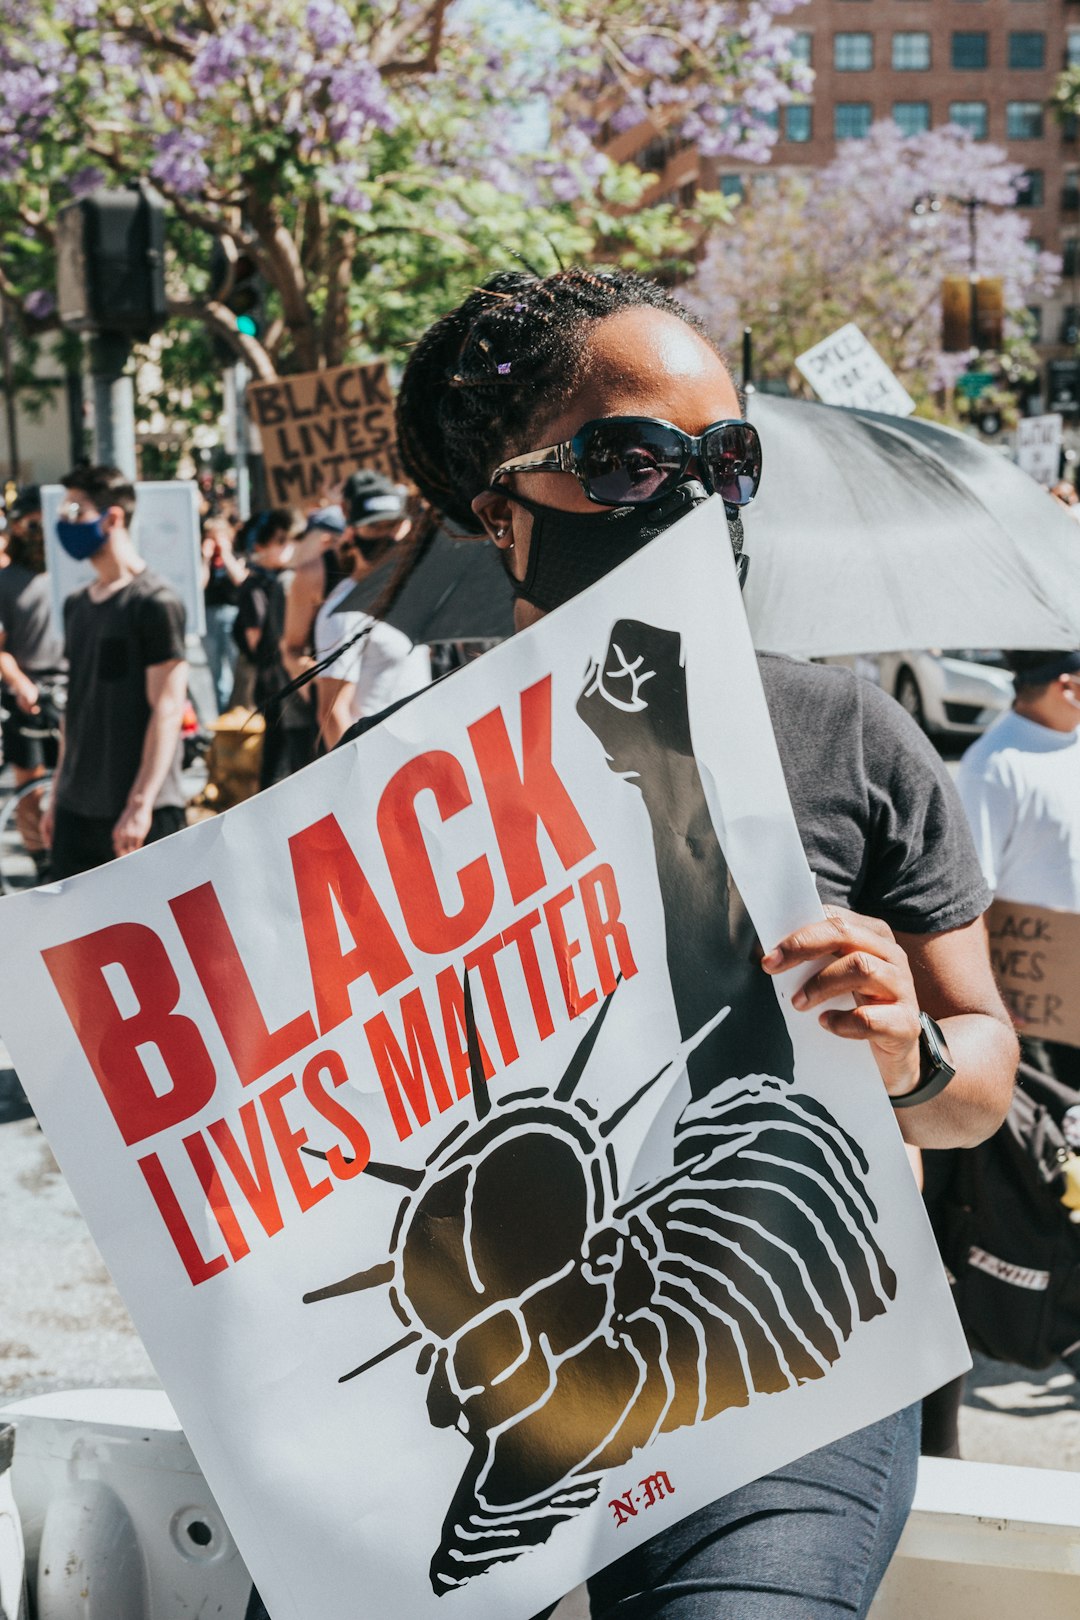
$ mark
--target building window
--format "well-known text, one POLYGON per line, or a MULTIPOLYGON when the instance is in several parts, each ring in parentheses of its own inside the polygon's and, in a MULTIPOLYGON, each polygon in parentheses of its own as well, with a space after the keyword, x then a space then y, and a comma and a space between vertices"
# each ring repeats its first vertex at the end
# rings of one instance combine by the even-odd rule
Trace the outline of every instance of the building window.
POLYGON ((1044 172, 1038 168, 1024 171, 1019 183, 1015 206, 1024 208, 1041 207, 1044 202, 1044 172))
POLYGON ((1059 340, 1061 345, 1071 347, 1075 345, 1080 337, 1080 325, 1077 318, 1080 313, 1075 305, 1067 305, 1063 308, 1059 340))
POLYGON ((744 178, 738 174, 729 174, 720 177, 719 188, 722 195, 742 200, 745 192, 744 178))
POLYGON ((1006 103, 1006 139, 1017 140, 1041 139, 1043 135, 1043 105, 1036 101, 1011 101, 1006 103))
POLYGON ((907 70, 916 71, 929 69, 931 64, 931 35, 927 32, 910 32, 895 32, 892 41, 892 66, 894 70, 907 70))
POLYGON ((791 57, 795 60, 808 65, 812 64, 812 54, 813 36, 810 31, 795 31, 790 44, 791 57))
POLYGON ((1027 306, 1027 313, 1031 322, 1030 341, 1036 344, 1042 343, 1043 315, 1041 306, 1027 306))
POLYGON ((834 35, 834 66, 837 71, 865 71, 873 68, 873 35, 868 32, 842 32, 834 35))
POLYGON ((837 102, 834 108, 834 133, 836 139, 864 138, 868 135, 872 120, 872 108, 869 102, 837 102))
POLYGON ((1061 198, 1061 209, 1064 214, 1075 214, 1080 213, 1080 173, 1074 168, 1066 169, 1064 174, 1061 198))
POLYGON ((1045 65, 1045 36, 1044 32, 1024 31, 1022 32, 1010 32, 1008 39, 1008 65, 1010 69, 1043 69, 1045 65))
POLYGON ((976 140, 986 140, 988 135, 988 112, 987 103, 980 101, 957 101, 949 103, 949 122, 965 130, 976 140))
POLYGON ((931 122, 930 103, 923 101, 894 102, 892 112, 894 122, 904 136, 916 136, 929 130, 931 122))
POLYGON ((1062 272, 1064 278, 1071 279, 1075 277, 1080 269, 1080 239, 1072 236, 1064 240, 1062 244, 1062 272))
POLYGON ((812 139, 812 107, 807 104, 793 104, 784 108, 784 135, 789 142, 805 143, 812 139))
POLYGON ((1066 66, 1072 66, 1080 64, 1080 28, 1067 28, 1066 35, 1066 66))
POLYGON ((953 32, 951 44, 951 64, 954 69, 977 70, 986 69, 988 65, 988 34, 984 32, 953 32))

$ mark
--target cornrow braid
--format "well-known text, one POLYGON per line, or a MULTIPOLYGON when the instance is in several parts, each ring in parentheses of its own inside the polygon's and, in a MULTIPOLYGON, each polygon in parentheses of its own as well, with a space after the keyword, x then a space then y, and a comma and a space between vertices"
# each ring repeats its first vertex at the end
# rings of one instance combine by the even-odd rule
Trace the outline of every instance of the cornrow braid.
POLYGON ((396 405, 398 445, 404 466, 428 503, 468 532, 481 533, 481 526, 471 510, 471 500, 488 485, 494 467, 528 447, 531 424, 570 397, 579 380, 584 360, 583 327, 627 309, 645 306, 667 311, 707 337, 698 319, 657 283, 627 271, 597 271, 572 267, 543 278, 520 271, 498 273, 434 325, 420 338, 405 368, 396 405))

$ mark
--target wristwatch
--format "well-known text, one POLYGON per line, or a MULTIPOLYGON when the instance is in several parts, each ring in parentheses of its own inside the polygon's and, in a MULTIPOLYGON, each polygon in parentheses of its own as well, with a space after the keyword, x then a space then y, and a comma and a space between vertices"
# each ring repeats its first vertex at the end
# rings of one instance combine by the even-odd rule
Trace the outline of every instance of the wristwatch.
POLYGON ((924 1012, 920 1012, 919 1023, 920 1078, 916 1087, 905 1095, 889 1097, 893 1108, 916 1106, 930 1100, 944 1090, 956 1073, 944 1034, 937 1022, 924 1012))

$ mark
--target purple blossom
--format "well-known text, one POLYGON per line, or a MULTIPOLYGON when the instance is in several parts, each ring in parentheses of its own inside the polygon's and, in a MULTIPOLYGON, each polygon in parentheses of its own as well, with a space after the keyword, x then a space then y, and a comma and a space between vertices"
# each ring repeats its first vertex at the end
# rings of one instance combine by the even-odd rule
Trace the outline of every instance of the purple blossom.
POLYGON ((205 37, 191 69, 191 82, 196 91, 211 92, 237 79, 264 41, 253 26, 247 23, 205 37))
POLYGON ((105 37, 100 43, 99 49, 102 61, 107 67, 132 70, 138 68, 142 61, 142 52, 139 45, 130 41, 105 37))
POLYGON ((46 320, 54 313, 56 306, 56 300, 54 295, 51 291, 44 289, 37 289, 27 294, 23 300, 23 308, 26 314, 33 320, 46 320))
POLYGON ((385 87, 379 73, 367 59, 354 59, 334 69, 326 82, 330 106, 328 125, 332 140, 340 144, 358 143, 371 125, 386 131, 393 130, 397 121, 389 103, 385 87))
POLYGON ((357 37, 355 24, 343 7, 334 0, 309 0, 305 15, 306 27, 317 49, 327 54, 349 45, 357 37))
POLYGON ((68 184, 73 197, 82 197, 104 185, 106 177, 102 170, 94 166, 86 166, 74 172, 69 179, 68 184))
POLYGON ((203 155, 207 139, 190 130, 175 130, 156 138, 155 145, 156 154, 150 173, 162 186, 178 195, 185 196, 197 195, 206 185, 211 173, 203 155))
POLYGON ((0 116, 9 127, 20 124, 39 124, 47 118, 54 107, 60 84, 55 76, 36 65, 25 65, 0 72, 0 116))
POLYGON ((330 166, 324 171, 326 190, 330 201, 333 205, 353 214, 369 212, 372 206, 371 196, 362 188, 362 183, 367 177, 366 167, 358 163, 341 162, 330 166))
POLYGON ((53 14, 56 21, 78 29, 89 29, 98 22, 99 10, 99 0, 55 0, 53 14))

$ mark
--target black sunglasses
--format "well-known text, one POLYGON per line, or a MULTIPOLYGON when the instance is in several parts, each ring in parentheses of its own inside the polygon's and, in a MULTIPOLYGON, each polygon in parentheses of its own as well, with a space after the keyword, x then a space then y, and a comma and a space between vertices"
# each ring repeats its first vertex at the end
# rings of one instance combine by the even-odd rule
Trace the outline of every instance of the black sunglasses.
POLYGON ((558 470, 574 474, 589 500, 607 507, 650 503, 662 499, 678 485, 692 460, 696 461, 699 478, 709 493, 719 494, 730 506, 748 505, 758 490, 763 456, 757 430, 743 419, 717 421, 696 437, 661 419, 635 416, 615 416, 588 421, 567 441, 519 456, 500 464, 491 477, 494 486, 503 474, 535 470, 558 470))

